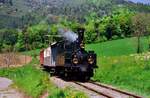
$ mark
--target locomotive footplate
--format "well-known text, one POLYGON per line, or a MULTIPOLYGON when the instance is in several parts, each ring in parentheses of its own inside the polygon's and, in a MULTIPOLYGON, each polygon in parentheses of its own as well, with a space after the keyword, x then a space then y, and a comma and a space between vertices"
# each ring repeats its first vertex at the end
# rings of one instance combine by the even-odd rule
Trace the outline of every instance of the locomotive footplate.
POLYGON ((76 66, 72 66, 68 65, 69 66, 52 66, 54 67, 50 66, 42 66, 44 67, 44 71, 45 69, 48 73, 49 71, 51 75, 56 75, 60 76, 64 75, 72 77, 73 76, 77 76, 75 75, 79 76, 82 75, 83 76, 87 76, 92 77, 93 75, 93 69, 88 67, 87 65, 83 66, 84 65, 80 66, 81 65, 76 66))

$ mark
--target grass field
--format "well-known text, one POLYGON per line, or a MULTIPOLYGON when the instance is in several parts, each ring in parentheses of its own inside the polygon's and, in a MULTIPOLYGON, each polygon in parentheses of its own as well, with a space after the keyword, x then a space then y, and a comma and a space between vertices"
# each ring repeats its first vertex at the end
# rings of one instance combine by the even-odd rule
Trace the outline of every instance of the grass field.
POLYGON ((117 57, 102 57, 98 58, 98 64, 99 68, 97 69, 95 74, 93 78, 95 80, 104 83, 113 85, 125 90, 137 93, 138 94, 144 96, 148 96, 148 98, 150 97, 150 78, 149 80, 150 74, 150 60, 146 61, 148 60, 141 59, 144 57, 136 58, 136 56, 119 56, 117 57))
MULTIPOLYGON (((86 45, 86 49, 89 50, 94 50, 97 54, 99 56, 114 56, 127 55, 136 53, 137 47, 137 39, 135 38, 127 38, 125 39, 117 40, 109 41, 101 43, 90 44, 86 45)), ((145 37, 141 39, 141 47, 142 45, 141 49, 144 51, 148 50, 148 41, 146 37, 145 37)))
POLYGON ((99 67, 96 71, 94 76, 93 79, 100 82, 116 86, 122 89, 124 89, 128 91, 135 92, 135 93, 146 97, 146 98, 150 98, 150 78, 149 80, 150 74, 150 57, 149 59, 150 54, 147 52, 146 51, 148 50, 148 43, 147 38, 142 38, 142 43, 141 41, 143 52, 145 52, 147 53, 141 54, 136 54, 136 39, 134 38, 128 38, 126 39, 125 39, 110 41, 102 43, 90 44, 89 43, 86 47, 87 50, 94 50, 97 54, 98 55, 97 64, 99 67))

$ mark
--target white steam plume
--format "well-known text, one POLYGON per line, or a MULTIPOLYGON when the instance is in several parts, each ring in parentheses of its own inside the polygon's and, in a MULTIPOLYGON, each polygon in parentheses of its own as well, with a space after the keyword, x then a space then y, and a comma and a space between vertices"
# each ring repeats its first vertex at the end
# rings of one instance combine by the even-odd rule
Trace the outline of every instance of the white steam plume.
POLYGON ((67 40, 71 42, 74 42, 78 37, 78 35, 72 31, 65 29, 61 29, 63 28, 59 29, 59 33, 67 40))

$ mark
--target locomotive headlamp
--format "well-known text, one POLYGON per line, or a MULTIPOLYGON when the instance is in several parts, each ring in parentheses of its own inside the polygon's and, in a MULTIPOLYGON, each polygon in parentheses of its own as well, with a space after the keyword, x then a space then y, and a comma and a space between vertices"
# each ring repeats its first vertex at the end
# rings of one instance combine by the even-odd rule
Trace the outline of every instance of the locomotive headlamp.
POLYGON ((88 63, 91 64, 95 63, 94 62, 94 60, 91 55, 88 59, 88 63))
POLYGON ((80 46, 83 50, 85 47, 83 43, 81 43, 80 46))
POLYGON ((73 62, 74 64, 78 64, 79 62, 77 58, 73 58, 73 62))

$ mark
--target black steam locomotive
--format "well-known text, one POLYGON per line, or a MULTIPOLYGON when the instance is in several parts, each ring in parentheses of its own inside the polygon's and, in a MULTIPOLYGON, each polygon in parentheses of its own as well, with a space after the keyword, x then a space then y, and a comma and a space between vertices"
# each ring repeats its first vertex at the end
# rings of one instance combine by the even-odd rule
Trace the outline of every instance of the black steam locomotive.
POLYGON ((61 42, 54 43, 48 47, 48 48, 41 51, 40 54, 40 62, 42 66, 45 70, 50 72, 51 74, 60 76, 72 78, 73 77, 78 78, 76 79, 89 80, 91 76, 92 77, 94 72, 94 68, 97 68, 96 63, 96 53, 95 55, 94 51, 86 51, 84 48, 84 30, 85 29, 81 28, 77 30, 78 34, 78 37, 75 41, 71 42, 67 40, 59 41, 61 42))

